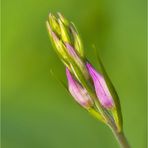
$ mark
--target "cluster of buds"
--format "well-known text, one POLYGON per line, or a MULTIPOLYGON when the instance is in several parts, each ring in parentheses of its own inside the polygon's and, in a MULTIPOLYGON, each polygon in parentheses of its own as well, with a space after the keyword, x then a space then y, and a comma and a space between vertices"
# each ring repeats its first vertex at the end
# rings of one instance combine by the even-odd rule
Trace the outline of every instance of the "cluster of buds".
POLYGON ((116 127, 119 132, 122 130, 122 118, 119 100, 116 92, 106 72, 99 57, 99 61, 102 72, 98 72, 92 65, 85 56, 82 42, 77 30, 72 22, 70 22, 59 13, 55 16, 50 13, 48 21, 46 23, 50 39, 54 47, 55 51, 65 66, 68 85, 67 87, 70 93, 77 102, 83 107, 102 121, 107 124, 113 123, 116 127))

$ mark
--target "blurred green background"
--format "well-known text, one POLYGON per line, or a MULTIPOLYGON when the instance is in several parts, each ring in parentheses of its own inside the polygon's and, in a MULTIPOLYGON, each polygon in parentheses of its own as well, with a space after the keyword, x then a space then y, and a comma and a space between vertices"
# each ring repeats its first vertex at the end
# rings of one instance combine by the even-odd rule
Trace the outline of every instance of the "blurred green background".
POLYGON ((109 75, 115 86, 120 97, 124 121, 124 127, 125 133, 130 143, 132 148, 146 148, 146 0, 112 0, 114 1, 106 0, 43 0, 2 0, 2 112, 2 147, 5 148, 100 148, 119 148, 111 132, 107 127, 92 117, 84 110, 75 103, 75 102, 55 80, 50 74, 50 68, 53 68, 60 78, 65 79, 65 71, 63 66, 53 51, 50 43, 45 25, 49 12, 61 12, 70 20, 74 22, 80 32, 85 48, 85 52, 95 66, 98 66, 90 45, 95 44, 97 48, 101 50, 102 59, 109 75))

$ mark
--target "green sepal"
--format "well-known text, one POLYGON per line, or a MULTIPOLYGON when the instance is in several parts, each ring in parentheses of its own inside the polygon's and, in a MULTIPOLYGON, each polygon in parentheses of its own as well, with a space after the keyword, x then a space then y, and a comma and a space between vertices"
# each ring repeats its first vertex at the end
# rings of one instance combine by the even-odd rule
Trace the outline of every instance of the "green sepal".
POLYGON ((67 52, 64 45, 62 41, 60 41, 58 37, 57 38, 56 33, 54 37, 53 38, 53 34, 54 32, 52 30, 50 25, 48 21, 46 21, 46 24, 49 36, 51 42, 53 47, 54 47, 54 49, 58 56, 64 64, 68 67, 69 67, 69 65, 67 61, 67 53, 65 52, 67 52))
POLYGON ((64 25, 68 27, 69 26, 69 22, 62 14, 58 12, 59 13, 57 13, 60 19, 64 25))
MULTIPOLYGON (((114 107, 111 111, 115 121, 117 128, 118 132, 121 132, 123 127, 122 128, 123 124, 122 121, 123 123, 122 118, 121 116, 120 118, 122 119, 119 119, 119 114, 119 112, 120 114, 119 109, 116 108, 118 107, 114 107)), ((121 107, 120 110, 121 112, 121 107)), ((122 114, 120 115, 122 116, 122 114)))
POLYGON ((101 70, 107 85, 112 96, 115 104, 115 106, 111 111, 113 115, 114 120, 116 124, 117 128, 119 132, 122 131, 123 125, 122 115, 120 103, 118 95, 108 75, 101 60, 99 55, 96 49, 97 48, 94 48, 96 52, 97 57, 100 65, 101 70))
POLYGON ((77 31, 75 26, 71 21, 70 28, 70 29, 73 35, 74 41, 74 46, 77 52, 80 56, 80 57, 84 58, 84 51, 82 42, 80 36, 77 31))
POLYGON ((60 31, 61 33, 60 27, 58 21, 56 17, 50 13, 49 16, 49 22, 53 31, 58 35, 60 36, 60 31))
POLYGON ((59 18, 58 21, 61 31, 61 38, 63 42, 71 43, 69 33, 68 35, 69 31, 68 33, 68 28, 66 28, 66 27, 59 18))
POLYGON ((100 113, 95 110, 95 108, 89 108, 88 111, 89 113, 100 121, 103 121, 101 122, 106 123, 105 119, 102 117, 100 113))
POLYGON ((70 69, 71 71, 82 85, 83 85, 83 87, 87 88, 88 86, 87 81, 84 75, 84 74, 77 64, 73 59, 70 59, 69 64, 70 62, 70 66, 71 68, 70 69))

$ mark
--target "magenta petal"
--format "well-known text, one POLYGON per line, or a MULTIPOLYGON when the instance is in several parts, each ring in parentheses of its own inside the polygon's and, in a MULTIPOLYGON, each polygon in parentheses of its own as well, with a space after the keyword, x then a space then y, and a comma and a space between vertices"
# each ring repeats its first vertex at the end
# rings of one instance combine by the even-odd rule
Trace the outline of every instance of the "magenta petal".
POLYGON ((91 64, 87 63, 86 66, 88 70, 90 75, 92 78, 95 88, 96 94, 102 106, 106 108, 112 108, 114 104, 113 99, 110 93, 106 83, 102 75, 97 72, 92 66, 91 64))
POLYGON ((81 86, 72 76, 69 70, 67 69, 69 68, 66 68, 66 72, 68 83, 68 87, 71 94, 78 103, 85 108, 88 108, 93 105, 93 102, 88 93, 86 89, 81 86))
POLYGON ((65 43, 65 45, 69 54, 75 61, 78 65, 83 67, 83 64, 80 58, 77 54, 75 50, 69 43, 65 43))
POLYGON ((65 45, 68 50, 69 54, 73 57, 77 57, 77 55, 74 49, 69 43, 65 43, 65 45))

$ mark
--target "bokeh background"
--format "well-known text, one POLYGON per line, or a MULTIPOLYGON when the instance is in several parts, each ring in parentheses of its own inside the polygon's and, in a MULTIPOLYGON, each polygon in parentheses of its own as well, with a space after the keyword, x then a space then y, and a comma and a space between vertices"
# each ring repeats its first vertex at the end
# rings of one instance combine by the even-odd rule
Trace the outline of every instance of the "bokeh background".
POLYGON ((75 102, 55 80, 50 74, 50 68, 54 69, 55 73, 62 79, 66 80, 64 67, 61 63, 52 49, 44 22, 48 19, 48 12, 54 13, 58 11, 64 14, 67 18, 75 23, 82 37, 85 48, 85 52, 95 66, 98 66, 92 48, 92 44, 96 45, 97 49, 100 49, 102 59, 109 75, 115 86, 120 97, 124 121, 124 130, 132 148, 146 148, 146 0, 112 0, 46 0, 2 0, 2 147, 5 148, 100 148, 119 148, 111 132, 107 127, 92 117, 84 110, 79 106, 75 102))

